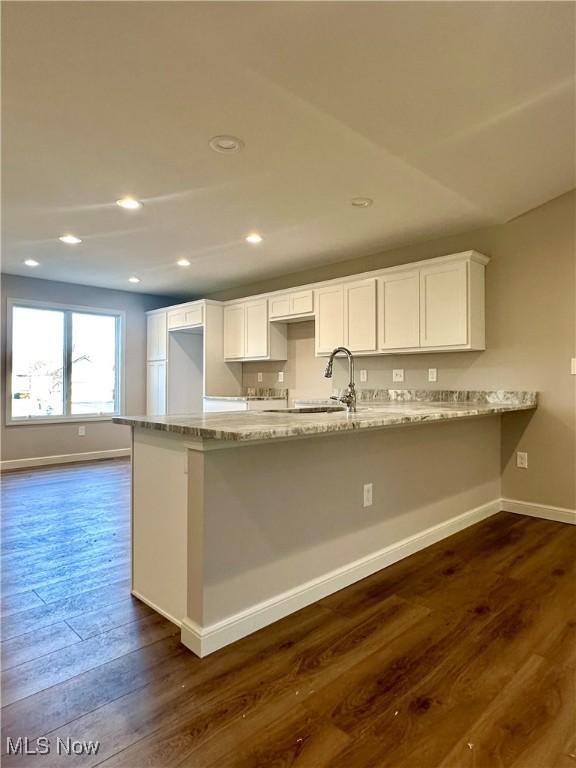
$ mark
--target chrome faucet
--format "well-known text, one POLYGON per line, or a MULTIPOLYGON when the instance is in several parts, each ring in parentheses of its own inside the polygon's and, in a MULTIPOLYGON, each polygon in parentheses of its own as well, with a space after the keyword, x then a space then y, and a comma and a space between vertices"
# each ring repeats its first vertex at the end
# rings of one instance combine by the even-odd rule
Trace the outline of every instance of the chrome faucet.
POLYGON ((349 383, 344 395, 337 397, 331 397, 330 399, 338 400, 346 405, 348 412, 356 412, 356 393, 354 379, 354 359, 350 350, 341 346, 333 350, 329 358, 324 374, 326 378, 332 378, 333 368, 333 360, 338 353, 343 353, 348 357, 349 371, 349 383))

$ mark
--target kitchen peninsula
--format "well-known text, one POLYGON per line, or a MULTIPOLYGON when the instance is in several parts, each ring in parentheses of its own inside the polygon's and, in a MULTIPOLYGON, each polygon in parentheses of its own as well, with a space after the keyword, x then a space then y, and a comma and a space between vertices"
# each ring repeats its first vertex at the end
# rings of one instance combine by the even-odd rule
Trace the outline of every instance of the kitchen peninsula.
POLYGON ((194 414, 159 417, 117 417, 114 422, 132 426, 133 442, 132 593, 181 627, 183 643, 201 657, 500 510, 500 415, 536 408, 535 392, 484 392, 385 390, 360 392, 357 414, 343 411, 321 413, 255 412, 194 414))

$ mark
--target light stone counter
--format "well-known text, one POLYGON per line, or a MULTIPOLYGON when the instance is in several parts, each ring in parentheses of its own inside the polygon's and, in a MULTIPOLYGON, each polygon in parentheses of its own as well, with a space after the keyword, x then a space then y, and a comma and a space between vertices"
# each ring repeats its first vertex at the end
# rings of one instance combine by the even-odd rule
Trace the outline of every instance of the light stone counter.
POLYGON ((174 415, 162 417, 115 417, 114 422, 134 427, 176 434, 205 441, 245 442, 303 437, 359 430, 369 430, 498 414, 533 409, 537 404, 537 393, 529 391, 519 391, 381 390, 369 390, 359 393, 357 413, 339 412, 298 414, 281 412, 245 412, 174 415))

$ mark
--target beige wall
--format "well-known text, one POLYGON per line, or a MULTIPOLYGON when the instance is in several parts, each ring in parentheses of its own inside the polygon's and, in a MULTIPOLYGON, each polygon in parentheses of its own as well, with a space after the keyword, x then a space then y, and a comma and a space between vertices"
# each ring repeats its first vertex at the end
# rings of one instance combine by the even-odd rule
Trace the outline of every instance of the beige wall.
MULTIPOLYGON (((190 472, 202 480, 190 486, 191 525, 203 524, 204 589, 201 615, 190 615, 203 626, 211 624, 366 557, 400 541, 500 498, 500 426, 497 417, 325 436, 198 453, 190 450, 190 472), (373 483, 373 506, 363 508, 363 483, 373 483)), ((202 582, 194 570, 189 588, 192 595, 202 582)))
POLYGON ((122 310, 126 313, 125 343, 125 409, 127 413, 136 414, 145 412, 145 378, 146 310, 170 304, 171 298, 153 296, 8 275, 2 275, 1 296, 2 312, 1 359, 2 396, 1 401, 1 446, 2 460, 9 460, 117 449, 130 447, 130 428, 113 424, 109 421, 86 422, 86 436, 78 436, 78 423, 5 426, 6 405, 5 375, 6 369, 6 315, 8 298, 24 299, 98 308, 122 310))
MULTIPOLYGON (((486 271, 487 350, 483 352, 393 356, 362 358, 357 366, 368 371, 367 387, 392 387, 391 368, 405 367, 405 387, 537 389, 541 394, 540 407, 532 417, 523 413, 504 418, 502 440, 503 494, 510 498, 573 509, 576 505, 576 473, 575 376, 570 376, 570 358, 576 356, 575 277, 575 195, 572 191, 504 225, 484 229, 287 276, 212 296, 212 298, 230 298, 293 286, 474 248, 492 257, 486 271), (523 449, 529 453, 529 470, 516 469, 514 451, 523 449), (438 383, 430 385, 427 381, 427 367, 438 367, 438 383)), ((330 393, 331 384, 322 378, 323 359, 313 359, 313 323, 289 327, 289 361, 285 363, 244 363, 244 384, 255 384, 257 371, 263 371, 265 386, 275 383, 278 370, 284 370, 291 396, 323 396, 330 393)), ((334 380, 341 385, 345 367, 340 363, 334 380)))

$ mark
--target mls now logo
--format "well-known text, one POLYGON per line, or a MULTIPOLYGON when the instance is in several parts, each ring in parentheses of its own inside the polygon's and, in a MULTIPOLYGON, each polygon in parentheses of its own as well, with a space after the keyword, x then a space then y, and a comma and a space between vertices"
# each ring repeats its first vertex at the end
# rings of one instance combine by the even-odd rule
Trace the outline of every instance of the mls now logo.
POLYGON ((54 745, 58 755, 97 755, 100 745, 100 741, 94 741, 74 740, 69 737, 65 739, 57 737, 54 744, 48 737, 40 737, 31 741, 28 737, 19 737, 15 740, 7 736, 7 751, 8 755, 46 755, 51 753, 54 745))

